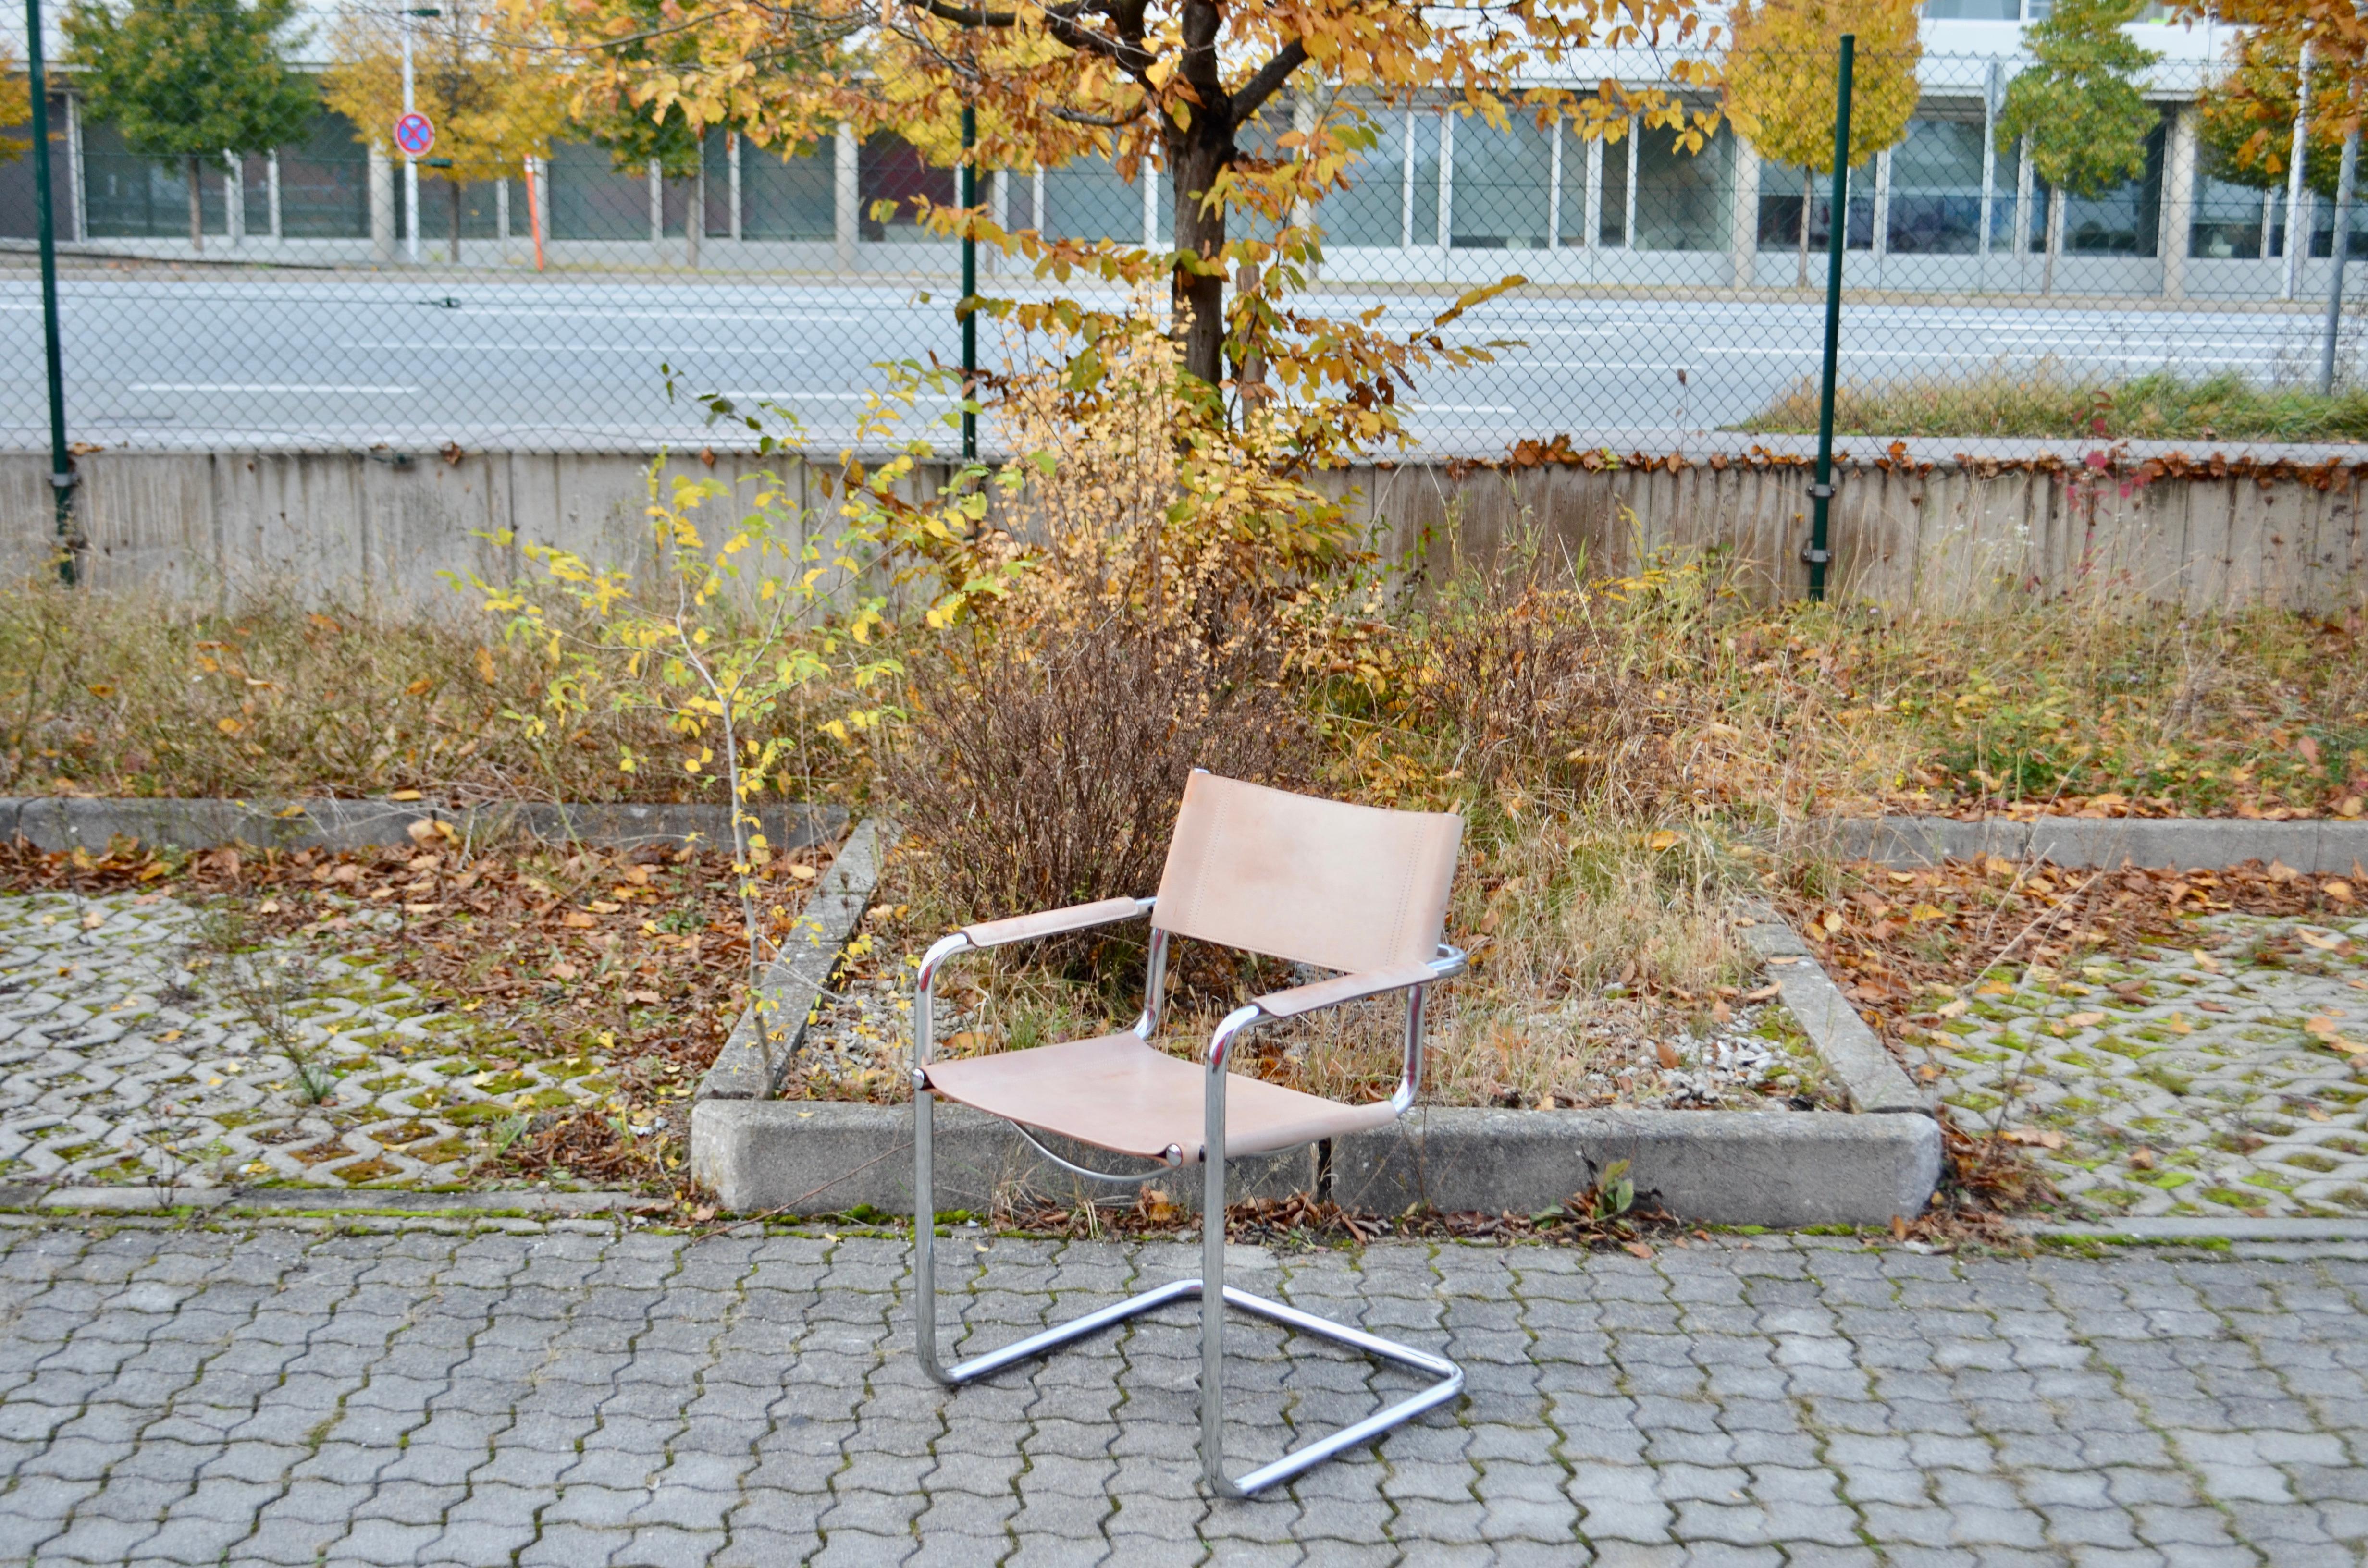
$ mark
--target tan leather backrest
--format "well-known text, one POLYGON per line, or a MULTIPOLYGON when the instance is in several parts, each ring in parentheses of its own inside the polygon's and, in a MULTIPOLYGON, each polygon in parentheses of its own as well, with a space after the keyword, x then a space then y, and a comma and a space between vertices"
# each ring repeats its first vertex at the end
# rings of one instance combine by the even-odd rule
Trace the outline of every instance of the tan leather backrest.
POLYGON ((1304 796, 1196 772, 1188 784, 1158 892, 1152 924, 1176 934, 1339 971, 1362 971, 1429 960, 1440 937, 1463 822, 1456 815, 1388 811, 1304 796))

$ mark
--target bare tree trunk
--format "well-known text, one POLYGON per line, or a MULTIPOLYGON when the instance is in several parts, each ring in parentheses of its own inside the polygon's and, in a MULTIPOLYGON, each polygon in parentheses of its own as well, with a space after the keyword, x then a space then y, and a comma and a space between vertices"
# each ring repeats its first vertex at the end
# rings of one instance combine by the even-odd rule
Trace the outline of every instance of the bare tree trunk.
POLYGON ((186 157, 186 175, 189 237, 194 251, 203 252, 202 224, 201 164, 199 155, 191 154, 186 157))
POLYGON ((1809 242, 1810 222, 1814 199, 1814 170, 1804 164, 1802 174, 1802 205, 1799 222, 1797 287, 1805 291, 1810 286, 1809 263, 1809 242))
POLYGON ((1174 328, 1182 337, 1184 369, 1213 390, 1224 381, 1224 278, 1220 258, 1226 241, 1226 221, 1223 202, 1203 203, 1218 175, 1231 165, 1236 150, 1232 101, 1218 74, 1219 9, 1211 0, 1188 0, 1181 17, 1183 74, 1200 100, 1186 127, 1167 123, 1165 140, 1173 193, 1176 249, 1205 260, 1206 271, 1178 267, 1173 276, 1174 328))
POLYGON ((2063 245, 2065 221, 2066 193, 2061 187, 2054 187, 2048 191, 2048 210, 2044 238, 2042 297, 2052 296, 2055 264, 2063 245))

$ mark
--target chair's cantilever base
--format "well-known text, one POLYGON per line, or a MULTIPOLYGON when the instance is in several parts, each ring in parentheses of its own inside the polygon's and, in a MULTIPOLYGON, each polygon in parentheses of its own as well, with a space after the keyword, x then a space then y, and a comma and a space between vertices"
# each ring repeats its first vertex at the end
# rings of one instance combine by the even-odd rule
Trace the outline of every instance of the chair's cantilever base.
MULTIPOLYGON (((1246 1497, 1298 1474, 1332 1457, 1370 1441, 1422 1413, 1457 1398, 1464 1384, 1463 1369, 1449 1360, 1231 1287, 1221 1293, 1227 1305, 1440 1380, 1418 1392, 1235 1480, 1212 1471, 1208 1479, 1224 1494, 1246 1497)), ((1172 1281, 986 1354, 942 1369, 925 1355, 925 1367, 941 1383, 955 1387, 1053 1351, 1165 1305, 1203 1296, 1203 1282, 1197 1278, 1172 1281)))

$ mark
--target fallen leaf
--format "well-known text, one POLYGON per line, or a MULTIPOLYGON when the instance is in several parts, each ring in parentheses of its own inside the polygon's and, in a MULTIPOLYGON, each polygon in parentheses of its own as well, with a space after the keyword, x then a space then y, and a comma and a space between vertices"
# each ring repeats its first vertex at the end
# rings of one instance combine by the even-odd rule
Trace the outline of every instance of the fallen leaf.
POLYGON ((2154 1169, 2157 1153, 2150 1147, 2142 1146, 2131 1153, 2128 1163, 2133 1169, 2143 1171, 2154 1169))
POLYGON ((2069 1015, 2064 1021, 2072 1028, 2091 1028, 2105 1021, 2106 1015, 2100 1012, 2084 1012, 2069 1015))
POLYGON ((2185 1035, 2193 1032, 2193 1025, 2189 1022, 2182 1014, 2174 1013, 2169 1019, 2167 1025, 2175 1034, 2185 1035))
POLYGON ((2008 1131, 2001 1135, 2006 1142, 2054 1150, 2062 1148, 2065 1141, 2062 1133, 2054 1131, 2023 1128, 2008 1131))
POLYGON ((1711 1010, 1711 1016, 1715 1023, 1724 1024, 1732 1022, 1733 1013, 1728 1004, 1723 1000, 1713 1001, 1711 1010))
POLYGON ((1653 1248, 1645 1243, 1633 1241, 1622 1244, 1622 1250, 1641 1259, 1650 1259, 1655 1256, 1653 1248))
POLYGON ((1681 1059, 1675 1046, 1665 1040, 1656 1043, 1656 1056, 1663 1070, 1673 1071, 1679 1067, 1681 1059))
POLYGON ((2344 946, 2346 938, 2339 935, 2324 934, 2305 929, 2299 929, 2296 933, 2305 943, 2319 950, 2330 951, 2344 946))
POLYGON ((623 907, 616 903, 602 901, 591 901, 587 906, 592 912, 602 915, 618 913, 623 907))
POLYGON ((1829 910, 1824 915, 1820 923, 1824 930, 1830 934, 1841 930, 1845 923, 1843 915, 1839 911, 1829 910))
POLYGON ((2223 1015, 2230 1013, 2232 1009, 2223 1004, 2207 999, 2200 1001, 2196 1004, 2202 1011, 2223 1015))
POLYGON ((2333 880, 2323 883, 2321 891, 2327 897, 2338 903, 2346 903, 2351 902, 2355 892, 2348 881, 2333 880))
POLYGON ((1771 983, 1756 988, 1744 994, 1740 999, 1747 1004, 1763 1002, 1772 998, 1779 994, 1781 988, 1778 984, 1771 983))
POLYGON ((715 1218, 717 1210, 713 1205, 704 1205, 693 1211, 692 1218, 695 1222, 706 1222, 715 1218))
POLYGON ((658 992, 644 990, 636 990, 626 993, 626 1000, 631 1003, 645 1005, 657 1005, 664 999, 658 992))
POLYGON ((597 920, 591 915, 571 911, 564 915, 562 923, 564 926, 572 928, 589 928, 597 926, 597 920))
POLYGON ((1648 841, 1649 848, 1656 852, 1665 851, 1675 846, 1681 842, 1681 835, 1670 830, 1660 830, 1652 834, 1648 841))
POLYGON ((95 931, 104 924, 106 916, 102 911, 92 910, 85 914, 80 923, 83 929, 95 931))
POLYGON ((1939 1016, 1944 1018, 1953 1018, 1962 1016, 1969 1011, 1971 1004, 1967 999, 1960 997, 1953 999, 1936 1009, 1939 1016))
POLYGON ((417 790, 402 790, 391 792, 388 799, 394 801, 415 801, 423 799, 423 792, 417 790))
POLYGON ((1902 1215, 1895 1214, 1891 1217, 1890 1229, 1896 1240, 1906 1241, 1909 1233, 1908 1221, 1902 1215))

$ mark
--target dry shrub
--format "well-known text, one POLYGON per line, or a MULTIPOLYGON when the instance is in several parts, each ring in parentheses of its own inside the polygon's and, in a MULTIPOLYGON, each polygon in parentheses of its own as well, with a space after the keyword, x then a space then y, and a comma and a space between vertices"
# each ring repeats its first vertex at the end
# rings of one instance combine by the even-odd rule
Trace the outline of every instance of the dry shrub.
MULTIPOLYGON (((620 689, 663 697, 661 674, 648 667, 562 711, 547 700, 561 672, 541 647, 505 641, 493 621, 422 614, 401 618, 335 603, 306 611, 293 595, 268 596, 226 612, 152 592, 67 588, 36 578, 0 590, 0 790, 17 795, 57 793, 176 797, 381 794, 406 788, 456 800, 722 800, 721 790, 670 766, 620 772, 620 753, 666 757, 684 748, 659 701, 615 702, 620 689)), ((816 735, 802 711, 780 725, 795 756, 800 793, 844 794, 861 757, 816 735)), ((811 707, 830 712, 830 697, 818 693, 811 707)))
POLYGON ((996 528, 971 542, 974 577, 1001 573, 1008 588, 910 662, 910 718, 881 765, 881 781, 911 827, 936 850, 950 915, 988 916, 1146 892, 1156 883, 1184 785, 1193 768, 1282 784, 1304 776, 1309 728, 1283 682, 1285 662, 1273 612, 1280 574, 1316 547, 1325 518, 1292 511, 1292 484, 1270 479, 1257 445, 1195 441, 1193 418, 1174 395, 1173 345, 1147 331, 1099 346, 1107 371, 1089 400, 1053 381, 1014 384, 1000 413, 1011 449, 1030 454, 1024 486, 1007 483, 996 528))
POLYGON ((1271 642, 1247 632, 1216 642, 1147 624, 1141 616, 1120 611, 1094 623, 1024 635, 976 636, 914 667, 912 722, 880 771, 906 824, 937 850, 943 893, 956 916, 988 917, 1150 891, 1158 878, 1173 818, 1192 768, 1277 784, 1296 778, 1304 766, 1305 725, 1277 681, 1281 656, 1271 642))

